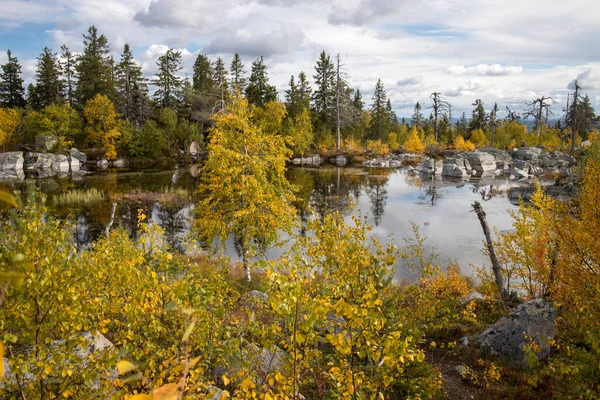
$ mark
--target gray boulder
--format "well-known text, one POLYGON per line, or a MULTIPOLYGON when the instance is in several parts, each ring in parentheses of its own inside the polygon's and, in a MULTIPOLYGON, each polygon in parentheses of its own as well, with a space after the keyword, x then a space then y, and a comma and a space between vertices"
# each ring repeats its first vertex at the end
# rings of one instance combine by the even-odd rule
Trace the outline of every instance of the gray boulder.
POLYGON ((295 158, 291 160, 292 164, 297 165, 320 165, 322 162, 320 155, 313 155, 315 156, 310 156, 295 158))
POLYGON ((207 389, 207 393, 205 397, 203 398, 206 400, 223 400, 229 397, 230 396, 226 396, 222 389, 219 388, 215 386, 208 386, 207 389))
POLYGON ((338 155, 335 157, 330 158, 329 162, 338 166, 345 166, 348 162, 348 160, 346 156, 342 155, 338 155))
POLYGON ((442 172, 441 171, 442 176, 454 179, 469 179, 473 171, 470 164, 469 160, 459 155, 452 157, 448 158, 443 161, 442 172))
POLYGON ((550 344, 555 335, 556 309, 552 303, 542 299, 537 299, 519 305, 513 312, 499 320, 493 325, 475 338, 481 349, 484 353, 504 359, 512 367, 528 368, 528 347, 535 343, 535 354, 539 360, 546 359, 550 353, 551 348, 550 344))
POLYGON ((35 145, 37 149, 43 152, 49 152, 53 150, 57 143, 57 138, 53 135, 37 135, 35 138, 35 145))
POLYGON ((69 158, 65 155, 57 154, 48 154, 51 161, 51 168, 53 172, 58 174, 62 173, 69 172, 70 168, 69 158))
POLYGON ((436 174, 441 175, 443 171, 444 160, 437 160, 429 159, 420 163, 416 168, 417 172, 425 174, 436 174))
POLYGON ((516 152, 514 158, 518 160, 526 161, 537 162, 543 152, 543 149, 536 147, 520 147, 516 152))
POLYGON ((0 153, 0 171, 5 172, 12 171, 16 172, 18 170, 23 170, 24 161, 24 157, 22 152, 7 152, 5 153, 0 153))
POLYGON ((481 176, 485 173, 495 171, 497 167, 496 160, 495 156, 487 152, 476 150, 476 151, 465 153, 464 156, 470 162, 471 168, 475 171, 477 176, 481 176))
POLYGON ((75 148, 71 148, 70 152, 70 156, 73 160, 74 159, 78 160, 81 165, 85 165, 87 161, 87 157, 85 153, 82 152, 75 148))

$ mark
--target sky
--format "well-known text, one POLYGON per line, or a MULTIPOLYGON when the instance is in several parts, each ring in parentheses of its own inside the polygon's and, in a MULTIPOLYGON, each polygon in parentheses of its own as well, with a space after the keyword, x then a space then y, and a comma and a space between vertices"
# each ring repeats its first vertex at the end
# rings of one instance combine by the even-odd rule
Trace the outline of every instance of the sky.
POLYGON ((316 59, 321 51, 340 56, 351 87, 360 89, 368 106, 376 81, 381 79, 398 115, 409 117, 417 100, 426 110, 431 104, 430 94, 437 91, 452 104, 454 116, 465 110, 469 116, 474 101, 480 97, 490 109, 496 101, 502 111, 506 106, 523 111, 527 102, 543 95, 552 96, 557 103, 552 109, 559 117, 576 78, 596 109, 600 110, 600 2, 596 0, 379 0, 18 0, 0 0, 0 63, 6 62, 8 48, 22 63, 25 83, 34 82, 36 58, 46 45, 58 53, 61 45, 66 44, 75 52, 82 51, 82 35, 90 25, 95 25, 109 40, 112 52, 117 60, 124 43, 129 43, 146 76, 151 77, 157 70, 156 59, 170 47, 181 51, 183 56, 183 75, 191 77, 193 61, 202 52, 214 59, 220 55, 229 65, 233 52, 241 53, 247 72, 256 56, 264 56, 272 85, 276 85, 282 98, 290 76, 303 71, 312 78, 316 59))

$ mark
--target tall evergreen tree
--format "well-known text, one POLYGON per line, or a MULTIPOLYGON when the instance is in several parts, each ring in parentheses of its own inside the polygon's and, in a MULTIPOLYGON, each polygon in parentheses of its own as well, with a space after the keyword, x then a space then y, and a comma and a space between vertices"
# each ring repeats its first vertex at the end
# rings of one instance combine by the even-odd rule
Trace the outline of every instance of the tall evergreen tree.
POLYGON ((135 61, 130 46, 126 43, 121 54, 120 60, 115 69, 117 92, 117 108, 120 114, 128 121, 138 128, 145 122, 148 112, 148 102, 147 97, 148 91, 148 87, 140 66, 135 61))
POLYGON ((34 84, 30 83, 27 88, 27 103, 32 109, 37 110, 41 108, 40 103, 38 99, 36 86, 34 84))
POLYGON ((246 96, 250 104, 252 104, 263 107, 268 102, 277 100, 277 93, 276 88, 268 83, 268 76, 267 69, 262 56, 256 59, 252 64, 252 68, 248 86, 246 89, 246 96))
POLYGON ((73 107, 75 103, 75 87, 77 59, 71 52, 67 46, 63 44, 61 47, 61 56, 62 60, 61 65, 62 75, 64 84, 65 95, 66 99, 71 107, 73 107))
POLYGON ((25 90, 23 86, 23 80, 21 76, 21 66, 17 58, 12 56, 10 48, 7 52, 8 58, 7 63, 1 66, 2 71, 0 74, 0 104, 1 104, 7 107, 23 107, 25 104, 24 94, 25 90))
POLYGON ((199 92, 206 93, 210 92, 214 85, 213 76, 213 72, 211 62, 208 57, 204 54, 199 54, 195 61, 193 68, 193 76, 192 85, 194 89, 199 92))
POLYGON ((469 125, 469 130, 472 131, 478 129, 486 130, 486 113, 484 104, 481 99, 477 99, 473 105, 475 107, 472 112, 472 117, 471 121, 469 125))
POLYGON ((313 101, 314 109, 318 116, 321 123, 327 126, 332 127, 334 123, 336 87, 336 75, 334 65, 329 55, 322 51, 316 64, 314 79, 317 87, 313 94, 313 101))
POLYGON ((238 53, 235 53, 231 63, 230 69, 231 79, 232 91, 239 90, 242 94, 245 90, 247 85, 246 71, 244 70, 244 66, 238 53))
POLYGON ((490 112, 487 119, 488 124, 491 128, 491 136, 490 147, 493 147, 494 145, 495 136, 496 132, 496 128, 500 125, 500 121, 498 119, 497 114, 499 110, 498 104, 496 103, 495 102, 494 106, 490 112))
POLYGON ((80 105, 84 107, 87 101, 93 98, 98 94, 104 95, 112 99, 114 98, 113 73, 110 61, 109 53, 110 49, 107 39, 104 35, 99 35, 96 26, 91 26, 88 30, 88 34, 84 36, 84 52, 79 56, 76 68, 78 83, 76 93, 76 97, 80 105))
POLYGON ((159 57, 157 63, 159 70, 157 78, 154 82, 157 87, 154 97, 161 107, 177 107, 181 99, 182 87, 182 79, 176 74, 182 69, 181 64, 182 57, 181 52, 170 49, 163 55, 159 57))
POLYGON ((303 108, 309 109, 310 105, 312 89, 309 83, 305 73, 303 71, 299 73, 296 87, 297 87, 298 100, 303 108))
POLYGON ((225 91, 227 90, 228 82, 227 77, 228 73, 226 69, 224 60, 220 57, 218 57, 214 64, 212 73, 214 84, 219 91, 219 94, 221 98, 221 105, 224 106, 225 96, 225 91))
POLYGON ((398 119, 396 114, 393 110, 390 98, 387 99, 386 110, 387 114, 389 118, 390 126, 391 129, 394 129, 398 124, 398 119))
POLYGON ((354 108, 361 113, 364 109, 364 103, 362 99, 362 95, 360 91, 360 89, 356 89, 355 93, 354 91, 353 104, 354 108))
POLYGON ((389 133, 390 127, 390 118, 387 107, 387 96, 381 79, 378 79, 372 99, 373 103, 371 107, 371 122, 369 128, 369 136, 374 139, 385 139, 389 133))
POLYGON ((49 105, 61 102, 64 98, 64 89, 63 82, 60 77, 61 73, 61 67, 58 59, 55 53, 46 46, 38 58, 36 74, 36 96, 38 105, 42 108, 49 105))
POLYGON ((292 74, 288 83, 289 88, 285 90, 285 99, 284 103, 286 107, 288 116, 292 117, 296 116, 299 110, 298 91, 295 80, 295 78, 292 74))
POLYGON ((422 128, 424 124, 424 120, 423 115, 421 111, 422 107, 418 101, 415 105, 412 118, 411 119, 411 124, 412 126, 416 126, 418 128, 422 128))

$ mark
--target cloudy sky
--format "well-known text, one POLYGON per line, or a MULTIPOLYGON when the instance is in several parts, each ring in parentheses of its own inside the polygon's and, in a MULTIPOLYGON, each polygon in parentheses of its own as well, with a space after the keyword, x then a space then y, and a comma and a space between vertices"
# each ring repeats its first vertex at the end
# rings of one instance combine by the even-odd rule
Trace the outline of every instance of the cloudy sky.
POLYGON ((525 102, 542 95, 551 95, 558 103, 553 109, 560 114, 572 81, 578 78, 596 109, 600 111, 600 3, 596 0, 332 0, 0 0, 0 62, 5 62, 7 48, 22 62, 26 81, 31 81, 35 72, 35 59, 45 45, 57 51, 64 42, 74 51, 82 51, 82 33, 94 23, 108 38, 116 58, 127 41, 148 77, 156 71, 155 59, 170 47, 181 50, 184 58, 184 72, 191 76, 191 66, 198 52, 206 53, 212 58, 223 57, 229 64, 233 51, 241 54, 248 70, 253 59, 264 54, 272 82, 282 94, 290 75, 304 71, 312 77, 316 58, 323 49, 333 55, 339 53, 353 87, 360 88, 368 103, 376 80, 381 78, 399 116, 409 116, 416 100, 429 105, 432 91, 441 92, 457 111, 470 110, 475 98, 481 98, 489 108, 496 101, 502 107, 523 108, 525 102))

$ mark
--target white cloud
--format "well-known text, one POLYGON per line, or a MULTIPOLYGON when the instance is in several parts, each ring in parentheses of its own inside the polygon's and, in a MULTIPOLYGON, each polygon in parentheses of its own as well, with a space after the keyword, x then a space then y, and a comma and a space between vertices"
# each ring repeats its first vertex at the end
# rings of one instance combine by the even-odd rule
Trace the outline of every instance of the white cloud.
MULTIPOLYGON (((580 87, 584 90, 600 90, 600 68, 588 68, 581 73, 577 75, 576 79, 580 87)), ((574 80, 569 83, 567 88, 571 90, 575 90, 575 84, 574 80)))
POLYGON ((396 85, 400 87, 414 86, 419 85, 423 82, 423 77, 421 76, 411 76, 413 77, 409 77, 401 79, 397 81, 396 85))
POLYGON ((450 90, 444 92, 443 94, 447 96, 453 97, 462 96, 474 96, 478 93, 482 91, 486 88, 486 82, 480 79, 474 79, 476 80, 469 81, 459 87, 455 87, 450 90))
POLYGON ((493 76, 500 76, 521 74, 523 71, 523 66, 515 66, 509 65, 505 66, 498 64, 480 64, 472 66, 457 65, 449 67, 449 72, 450 74, 459 76, 464 75, 493 76))

